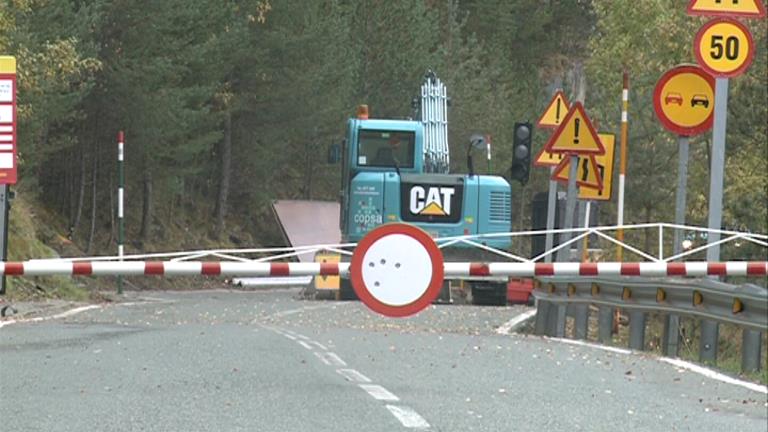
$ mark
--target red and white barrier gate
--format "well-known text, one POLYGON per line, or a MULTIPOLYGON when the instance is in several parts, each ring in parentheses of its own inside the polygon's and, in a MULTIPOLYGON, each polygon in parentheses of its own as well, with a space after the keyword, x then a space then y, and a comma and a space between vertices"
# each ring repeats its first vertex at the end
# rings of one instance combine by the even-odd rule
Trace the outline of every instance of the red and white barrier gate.
MULTIPOLYGON (((661 241, 659 247, 660 257, 652 262, 543 263, 523 259, 498 250, 501 255, 518 259, 524 262, 446 263, 440 248, 461 241, 485 249, 489 248, 466 238, 451 239, 440 246, 425 232, 415 226, 404 224, 386 224, 372 231, 356 245, 350 263, 293 263, 256 261, 232 256, 229 251, 207 252, 194 252, 183 257, 178 254, 153 254, 142 258, 171 258, 171 261, 118 261, 95 259, 91 261, 69 260, 44 260, 0 263, 0 274, 8 276, 50 276, 54 275, 115 276, 249 276, 324 276, 339 275, 350 279, 357 295, 368 307, 384 315, 396 317, 411 315, 430 305, 440 292, 444 279, 485 276, 508 277, 564 276, 574 277, 615 276, 679 277, 730 276, 765 277, 768 273, 768 261, 700 262, 671 262, 671 257, 663 261, 661 241), (190 261, 211 255, 230 261, 190 261)), ((296 247, 292 252, 275 255, 269 259, 284 258, 307 252, 316 252, 322 248, 350 255, 341 248, 355 245, 316 246, 312 251, 296 247)), ((736 233, 726 240, 743 239, 762 245, 768 245, 763 237, 736 233)), ((637 251, 640 256, 654 259, 648 254, 637 251)))
MULTIPOLYGON (((104 261, 82 262, 57 261, 0 262, 0 273, 9 276, 52 276, 56 275, 83 276, 240 276, 323 276, 334 275, 349 276, 350 263, 291 263, 188 261, 126 261, 122 262, 104 261)), ((475 263, 443 263, 444 277, 448 279, 470 276, 532 277, 539 276, 688 276, 692 277, 715 276, 737 276, 760 277, 768 275, 768 261, 752 262, 737 261, 713 263, 698 261, 681 263, 622 263, 616 262, 594 263, 511 263, 507 262, 475 263)))

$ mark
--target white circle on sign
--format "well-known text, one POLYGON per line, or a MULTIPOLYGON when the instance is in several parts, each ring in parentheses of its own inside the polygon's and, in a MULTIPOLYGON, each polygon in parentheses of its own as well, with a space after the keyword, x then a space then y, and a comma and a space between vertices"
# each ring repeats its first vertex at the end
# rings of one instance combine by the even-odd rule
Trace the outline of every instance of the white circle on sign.
POLYGON ((412 303, 421 297, 428 289, 432 276, 432 261, 426 248, 417 240, 407 235, 401 234, 389 234, 375 241, 366 252, 363 258, 361 275, 366 288, 374 298, 383 303, 392 306, 400 306, 412 303))

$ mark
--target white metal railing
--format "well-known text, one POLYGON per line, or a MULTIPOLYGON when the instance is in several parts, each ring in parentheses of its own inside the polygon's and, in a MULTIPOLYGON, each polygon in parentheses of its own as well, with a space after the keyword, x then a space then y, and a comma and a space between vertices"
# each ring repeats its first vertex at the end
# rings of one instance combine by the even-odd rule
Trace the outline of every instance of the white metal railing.
MULTIPOLYGON (((434 239, 440 249, 461 246, 483 250, 510 261, 525 263, 535 263, 565 247, 569 247, 588 236, 593 235, 611 244, 632 252, 644 262, 664 263, 680 260, 711 248, 741 241, 751 243, 765 248, 768 255, 768 235, 728 230, 717 230, 701 227, 661 223, 642 224, 549 230, 554 234, 569 233, 575 234, 570 240, 545 251, 531 259, 523 257, 522 251, 504 250, 483 244, 483 239, 514 238, 522 238, 546 234, 548 230, 535 230, 500 233, 446 237, 434 239), (668 255, 664 253, 664 235, 675 230, 681 230, 703 234, 719 234, 724 237, 714 243, 697 246, 681 253, 668 255), (632 232, 648 230, 655 232, 658 238, 654 245, 659 249, 655 253, 622 241, 617 240, 610 234, 620 228, 624 230, 626 239, 632 232)), ((351 256, 356 243, 339 243, 289 247, 281 247, 197 250, 125 255, 121 258, 126 261, 139 260, 168 260, 174 262, 199 260, 214 258, 224 261, 247 262, 267 262, 292 258, 309 253, 332 252, 347 256, 351 256)), ((56 261, 80 262, 107 261, 116 261, 121 257, 115 256, 93 256, 91 257, 72 257, 41 259, 31 260, 35 262, 56 261)))

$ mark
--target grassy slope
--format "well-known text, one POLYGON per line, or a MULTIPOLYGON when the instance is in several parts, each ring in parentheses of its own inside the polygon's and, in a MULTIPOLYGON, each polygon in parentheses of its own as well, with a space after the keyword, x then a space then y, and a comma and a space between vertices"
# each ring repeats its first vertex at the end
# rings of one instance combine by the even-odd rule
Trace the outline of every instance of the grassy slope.
MULTIPOLYGON (((49 216, 42 210, 20 196, 11 203, 8 239, 8 261, 21 261, 31 259, 60 257, 60 251, 76 249, 69 241, 48 222, 49 216)), ((64 298, 74 300, 87 300, 90 296, 90 291, 87 287, 86 281, 60 276, 53 277, 11 277, 7 278, 6 292, 9 299, 21 300, 51 298, 64 298)))

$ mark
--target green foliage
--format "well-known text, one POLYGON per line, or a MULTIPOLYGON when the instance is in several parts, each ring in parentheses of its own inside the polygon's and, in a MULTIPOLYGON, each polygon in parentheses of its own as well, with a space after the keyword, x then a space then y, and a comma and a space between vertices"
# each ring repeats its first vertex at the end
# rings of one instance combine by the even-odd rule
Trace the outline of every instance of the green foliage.
MULTIPOLYGON (((593 0, 593 4, 597 17, 597 28, 590 41, 589 77, 594 91, 590 97, 590 112, 601 121, 601 128, 618 132, 620 116, 621 70, 628 70, 631 83, 629 117, 630 134, 626 193, 628 222, 674 221, 674 206, 658 204, 674 202, 677 177, 677 138, 663 129, 655 116, 652 99, 653 90, 657 81, 666 70, 680 63, 695 63, 692 50, 694 36, 706 19, 687 17, 684 7, 674 0, 593 0)), ((726 144, 726 170, 723 226, 730 228, 765 232, 768 224, 768 207, 765 194, 768 187, 768 123, 766 49, 766 20, 749 20, 748 24, 756 42, 757 51, 754 62, 745 75, 729 80, 729 102, 726 144)), ((711 132, 691 139, 689 164, 687 223, 706 226, 708 209, 711 132)))
MULTIPOLYGON (((447 83, 451 100, 449 115, 453 171, 464 172, 468 136, 478 132, 492 135, 495 173, 507 174, 514 122, 537 119, 555 87, 564 87, 572 100, 581 68, 586 67, 586 107, 604 132, 618 132, 622 69, 631 75, 630 150, 627 196, 627 222, 673 219, 673 207, 659 203, 672 201, 676 176, 676 139, 660 127, 653 113, 651 94, 657 78, 672 65, 692 61, 692 38, 703 20, 686 16, 684 5, 672 0, 568 0, 544 2, 537 0, 361 1, 327 0, 170 0, 161 2, 98 0, 3 0, 0 6, 0 51, 19 57, 21 182, 72 224, 79 210, 90 219, 91 181, 96 181, 96 231, 100 247, 110 247, 115 187, 115 132, 126 130, 127 195, 131 204, 140 202, 147 185, 152 185, 148 198, 156 210, 150 231, 162 235, 164 226, 208 226, 221 188, 226 118, 232 118, 228 225, 244 227, 263 243, 281 241, 269 208, 271 200, 287 198, 336 199, 340 170, 325 165, 325 148, 342 138, 345 120, 359 103, 369 104, 373 117, 408 117, 423 74, 431 68, 447 83)), ((744 76, 732 80, 728 133, 725 226, 766 231, 767 134, 766 22, 749 21, 758 49, 754 64, 744 76)), ((709 134, 692 139, 688 205, 690 223, 706 223, 709 134)), ((521 190, 515 185, 516 228, 528 228, 527 203, 534 192, 547 190, 548 170, 534 169, 531 183, 521 190)), ((140 205, 127 205, 129 238, 135 237, 141 217, 140 205)), ((537 129, 533 140, 540 147, 550 134, 537 129)), ((82 223, 73 230, 82 239, 89 228, 82 223)), ((602 206, 612 221, 615 204, 602 206)), ((483 173, 485 164, 474 164, 483 173)))

